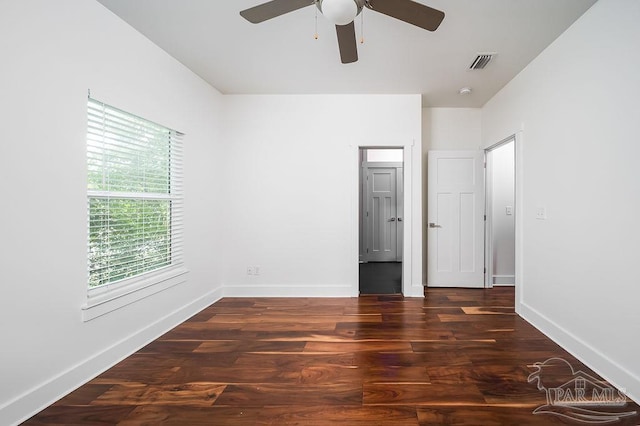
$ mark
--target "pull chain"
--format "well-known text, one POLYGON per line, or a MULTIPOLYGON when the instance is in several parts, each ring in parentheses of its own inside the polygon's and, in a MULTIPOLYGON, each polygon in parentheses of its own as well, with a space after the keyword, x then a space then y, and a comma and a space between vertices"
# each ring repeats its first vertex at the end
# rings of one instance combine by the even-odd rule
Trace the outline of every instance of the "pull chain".
POLYGON ((319 37, 318 32, 318 8, 316 7, 314 7, 315 11, 315 30, 314 39, 317 40, 318 40, 319 37))
POLYGON ((361 38, 360 43, 363 44, 364 44, 364 8, 361 12, 360 17, 361 15, 361 38))

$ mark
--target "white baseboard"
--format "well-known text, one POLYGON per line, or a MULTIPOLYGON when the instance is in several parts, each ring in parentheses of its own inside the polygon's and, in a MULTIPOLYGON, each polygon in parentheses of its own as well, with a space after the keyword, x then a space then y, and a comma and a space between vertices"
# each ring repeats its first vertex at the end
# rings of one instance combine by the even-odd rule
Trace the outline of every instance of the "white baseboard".
POLYGON ((493 275, 492 279, 493 281, 493 286, 514 286, 515 284, 515 275, 493 275))
POLYGON ((408 290, 409 291, 404 294, 405 297, 411 297, 424 298, 424 292, 425 288, 426 287, 421 284, 419 285, 415 285, 409 286, 408 290))
MULTIPOLYGON (((640 403, 640 378, 629 371, 623 366, 617 363, 602 352, 587 343, 567 330, 561 327, 533 308, 521 302, 519 312, 523 318, 560 346, 619 390, 637 403, 640 403)), ((542 362, 546 360, 538 360, 542 362)))
POLYGON ((103 372, 208 306, 222 298, 222 288, 218 288, 175 311, 168 314, 133 335, 127 337, 94 356, 59 374, 53 378, 15 398, 0 408, 0 425, 16 425, 24 421, 103 372))
POLYGON ((315 298, 326 297, 357 297, 352 287, 348 285, 299 286, 297 285, 268 285, 264 284, 256 285, 234 285, 224 285, 224 297, 311 297, 315 298))
MULTIPOLYGON (((224 297, 307 297, 311 298, 332 297, 358 297, 357 290, 354 295, 354 289, 348 285, 303 286, 297 286, 293 285, 289 286, 275 285, 271 286, 262 284, 260 285, 240 285, 224 286, 224 297)), ((414 286, 409 286, 409 292, 403 296, 407 297, 424 297, 424 288, 422 285, 414 286)))
MULTIPOLYGON (((26 420, 103 372, 208 306, 225 297, 357 297, 350 285, 335 285, 308 287, 302 286, 270 286, 262 285, 220 287, 156 321, 140 331, 121 340, 94 356, 83 361, 41 384, 18 396, 0 407, 0 425, 16 425, 26 420)), ((420 297, 423 287, 414 287, 420 290, 420 297)))

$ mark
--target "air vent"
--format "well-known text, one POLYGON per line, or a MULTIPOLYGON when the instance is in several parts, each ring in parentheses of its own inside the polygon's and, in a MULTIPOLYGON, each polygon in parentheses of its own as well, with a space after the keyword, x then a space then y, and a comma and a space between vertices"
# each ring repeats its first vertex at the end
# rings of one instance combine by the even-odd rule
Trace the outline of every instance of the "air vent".
POLYGON ((492 59, 495 54, 493 53, 484 53, 482 54, 478 54, 474 60, 473 61, 469 68, 469 70, 473 70, 484 69, 492 59))

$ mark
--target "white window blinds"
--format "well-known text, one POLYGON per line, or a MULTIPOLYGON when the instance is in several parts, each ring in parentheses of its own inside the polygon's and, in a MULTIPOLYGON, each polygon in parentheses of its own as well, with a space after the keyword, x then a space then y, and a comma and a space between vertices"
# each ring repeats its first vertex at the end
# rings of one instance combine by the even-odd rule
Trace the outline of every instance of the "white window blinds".
POLYGON ((117 283, 162 269, 183 265, 182 149, 181 142, 183 134, 89 98, 88 105, 87 163, 88 167, 88 284, 90 289, 117 283))

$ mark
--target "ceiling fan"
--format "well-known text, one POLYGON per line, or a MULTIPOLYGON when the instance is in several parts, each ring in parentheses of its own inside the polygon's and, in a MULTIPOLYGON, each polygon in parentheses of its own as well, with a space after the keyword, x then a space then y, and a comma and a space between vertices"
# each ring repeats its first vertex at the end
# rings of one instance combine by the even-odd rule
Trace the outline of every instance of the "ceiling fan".
POLYGON ((434 9, 411 0, 273 0, 242 11, 239 14, 251 23, 259 23, 311 5, 315 4, 323 15, 336 25, 337 36, 342 63, 352 63, 358 60, 354 20, 362 11, 364 7, 430 31, 435 31, 445 17, 444 12, 434 9))

